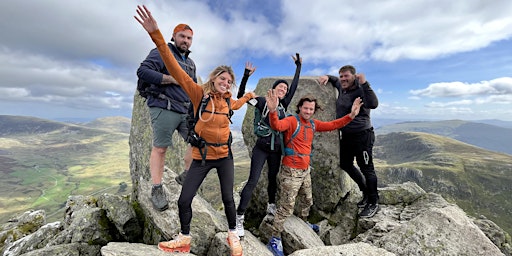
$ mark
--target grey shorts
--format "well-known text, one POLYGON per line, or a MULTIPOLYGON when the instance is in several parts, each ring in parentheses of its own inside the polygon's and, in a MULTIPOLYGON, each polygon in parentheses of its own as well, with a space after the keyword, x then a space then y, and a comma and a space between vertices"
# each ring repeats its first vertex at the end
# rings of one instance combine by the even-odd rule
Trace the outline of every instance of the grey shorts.
POLYGON ((158 147, 167 147, 172 146, 172 135, 176 129, 186 142, 188 133, 187 122, 187 118, 188 114, 182 114, 168 110, 156 107, 150 107, 149 111, 151 118, 151 122, 153 133, 153 146, 158 147))

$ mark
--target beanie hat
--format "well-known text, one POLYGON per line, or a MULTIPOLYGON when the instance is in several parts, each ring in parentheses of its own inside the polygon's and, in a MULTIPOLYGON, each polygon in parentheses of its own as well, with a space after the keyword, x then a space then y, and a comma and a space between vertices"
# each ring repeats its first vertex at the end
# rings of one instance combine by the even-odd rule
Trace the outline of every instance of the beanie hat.
POLYGON ((287 81, 282 79, 278 79, 280 80, 276 80, 272 86, 272 89, 275 89, 278 84, 283 83, 287 85, 287 90, 289 86, 289 85, 287 81))
POLYGON ((179 32, 187 30, 190 30, 193 36, 193 31, 189 25, 185 24, 179 24, 174 28, 173 33, 173 39, 172 37, 171 41, 174 41, 174 35, 179 32))

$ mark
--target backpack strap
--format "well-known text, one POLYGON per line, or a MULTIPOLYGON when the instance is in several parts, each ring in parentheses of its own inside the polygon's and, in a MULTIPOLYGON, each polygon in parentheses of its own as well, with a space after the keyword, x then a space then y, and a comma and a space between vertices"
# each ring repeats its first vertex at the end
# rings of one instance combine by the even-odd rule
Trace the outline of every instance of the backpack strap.
MULTIPOLYGON (((301 123, 300 118, 298 115, 294 115, 297 121, 297 126, 290 139, 291 140, 288 140, 284 146, 285 147, 283 151, 285 156, 292 155, 305 155, 303 154, 299 154, 294 151, 291 147, 288 147, 288 144, 293 144, 293 140, 298 134, 301 128, 301 123)), ((314 134, 316 127, 315 129, 315 124, 313 120, 314 119, 310 119, 310 124, 314 134)), ((310 156, 312 156, 313 148, 311 150, 310 156)))
MULTIPOLYGON (((199 119, 199 115, 204 112, 215 114, 226 115, 232 125, 232 122, 231 118, 234 113, 231 106, 230 98, 225 98, 229 110, 227 114, 225 113, 213 112, 205 109, 211 97, 203 97, 200 107, 197 110, 192 128, 195 129, 195 125, 199 119)), ((229 158, 233 158, 231 146, 232 142, 232 133, 230 132, 228 140, 226 143, 212 143, 208 142, 201 138, 204 142, 204 146, 198 148, 202 158, 202 163, 200 164, 204 167, 207 153, 207 146, 220 147, 226 145, 228 146, 229 158)))

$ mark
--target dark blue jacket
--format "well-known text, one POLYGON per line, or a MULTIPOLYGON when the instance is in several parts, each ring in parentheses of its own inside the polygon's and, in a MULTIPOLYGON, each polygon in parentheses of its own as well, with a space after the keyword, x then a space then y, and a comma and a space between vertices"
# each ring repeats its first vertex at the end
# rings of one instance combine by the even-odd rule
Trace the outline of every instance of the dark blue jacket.
POLYGON ((370 110, 378 107, 378 99, 368 82, 360 85, 357 79, 355 81, 353 85, 347 90, 342 90, 339 78, 335 76, 329 76, 329 82, 337 89, 339 94, 336 103, 336 118, 340 118, 351 112, 352 104, 357 97, 361 97, 363 104, 358 115, 348 124, 340 129, 344 133, 355 133, 363 131, 372 127, 370 116, 370 110))
MULTIPOLYGON (((162 85, 162 74, 170 75, 165 66, 157 49, 156 48, 151 50, 146 59, 141 64, 137 71, 138 78, 143 80, 146 82, 151 84, 151 90, 155 94, 148 96, 147 101, 148 107, 157 107, 170 110, 179 113, 188 113, 188 107, 190 104, 190 99, 188 96, 180 86, 176 84, 168 84, 162 85)), ((188 57, 191 51, 187 51, 183 56, 172 43, 168 43, 168 45, 183 70, 197 83, 196 68, 194 61, 188 57)))

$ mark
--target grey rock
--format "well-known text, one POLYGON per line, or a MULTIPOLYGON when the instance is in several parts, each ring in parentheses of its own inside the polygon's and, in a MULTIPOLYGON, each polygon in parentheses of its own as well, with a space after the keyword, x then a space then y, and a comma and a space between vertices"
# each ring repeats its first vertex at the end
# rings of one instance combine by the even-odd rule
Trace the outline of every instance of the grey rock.
MULTIPOLYGON (((317 234, 301 219, 293 215, 286 219, 283 232, 281 234, 284 252, 289 254, 295 251, 303 249, 316 247, 321 246, 325 246, 323 242, 317 234)), ((266 216, 260 225, 259 229, 262 234, 261 240, 267 243, 270 239, 272 234, 271 227, 274 219, 270 216, 266 216)))
POLYGON ((335 246, 315 247, 317 248, 299 250, 289 255, 292 256, 333 256, 337 255, 350 256, 358 256, 362 255, 369 256, 393 256, 396 254, 386 251, 385 249, 379 248, 369 244, 360 242, 361 243, 355 243, 335 246))
MULTIPOLYGON (((245 236, 241 242, 243 249, 243 256, 271 256, 273 255, 259 239, 249 232, 245 232, 245 236)), ((228 255, 230 254, 230 249, 227 243, 227 232, 221 232, 216 234, 212 242, 208 252, 207 256, 228 255)))
POLYGON ((101 249, 100 245, 89 245, 85 243, 72 243, 68 244, 64 244, 49 246, 23 254, 23 256, 47 256, 51 255, 60 256, 100 256, 100 249, 101 249))
MULTIPOLYGON (((170 253, 159 250, 156 245, 150 245, 139 243, 115 242, 111 242, 101 248, 101 256, 140 256, 145 255, 160 256, 164 256, 175 255, 170 253)), ((180 253, 179 255, 187 256, 188 255, 195 255, 191 253, 180 253)))
POLYGON ((50 223, 43 226, 36 231, 22 238, 15 241, 9 245, 3 253, 4 256, 15 256, 19 255, 45 247, 52 238, 57 234, 63 230, 63 224, 60 222, 53 222, 55 223, 50 223))
POLYGON ((135 242, 139 240, 142 232, 142 229, 139 224, 135 211, 132 206, 129 197, 115 196, 117 195, 102 194, 98 199, 98 206, 106 211, 107 216, 110 222, 113 223, 116 228, 123 238, 125 240, 129 242, 135 242))
POLYGON ((35 211, 27 211, 10 219, 7 223, 3 224, 0 231, 0 251, 2 252, 11 245, 10 244, 38 230, 42 226, 46 223, 46 215, 44 210, 37 210, 35 211))

